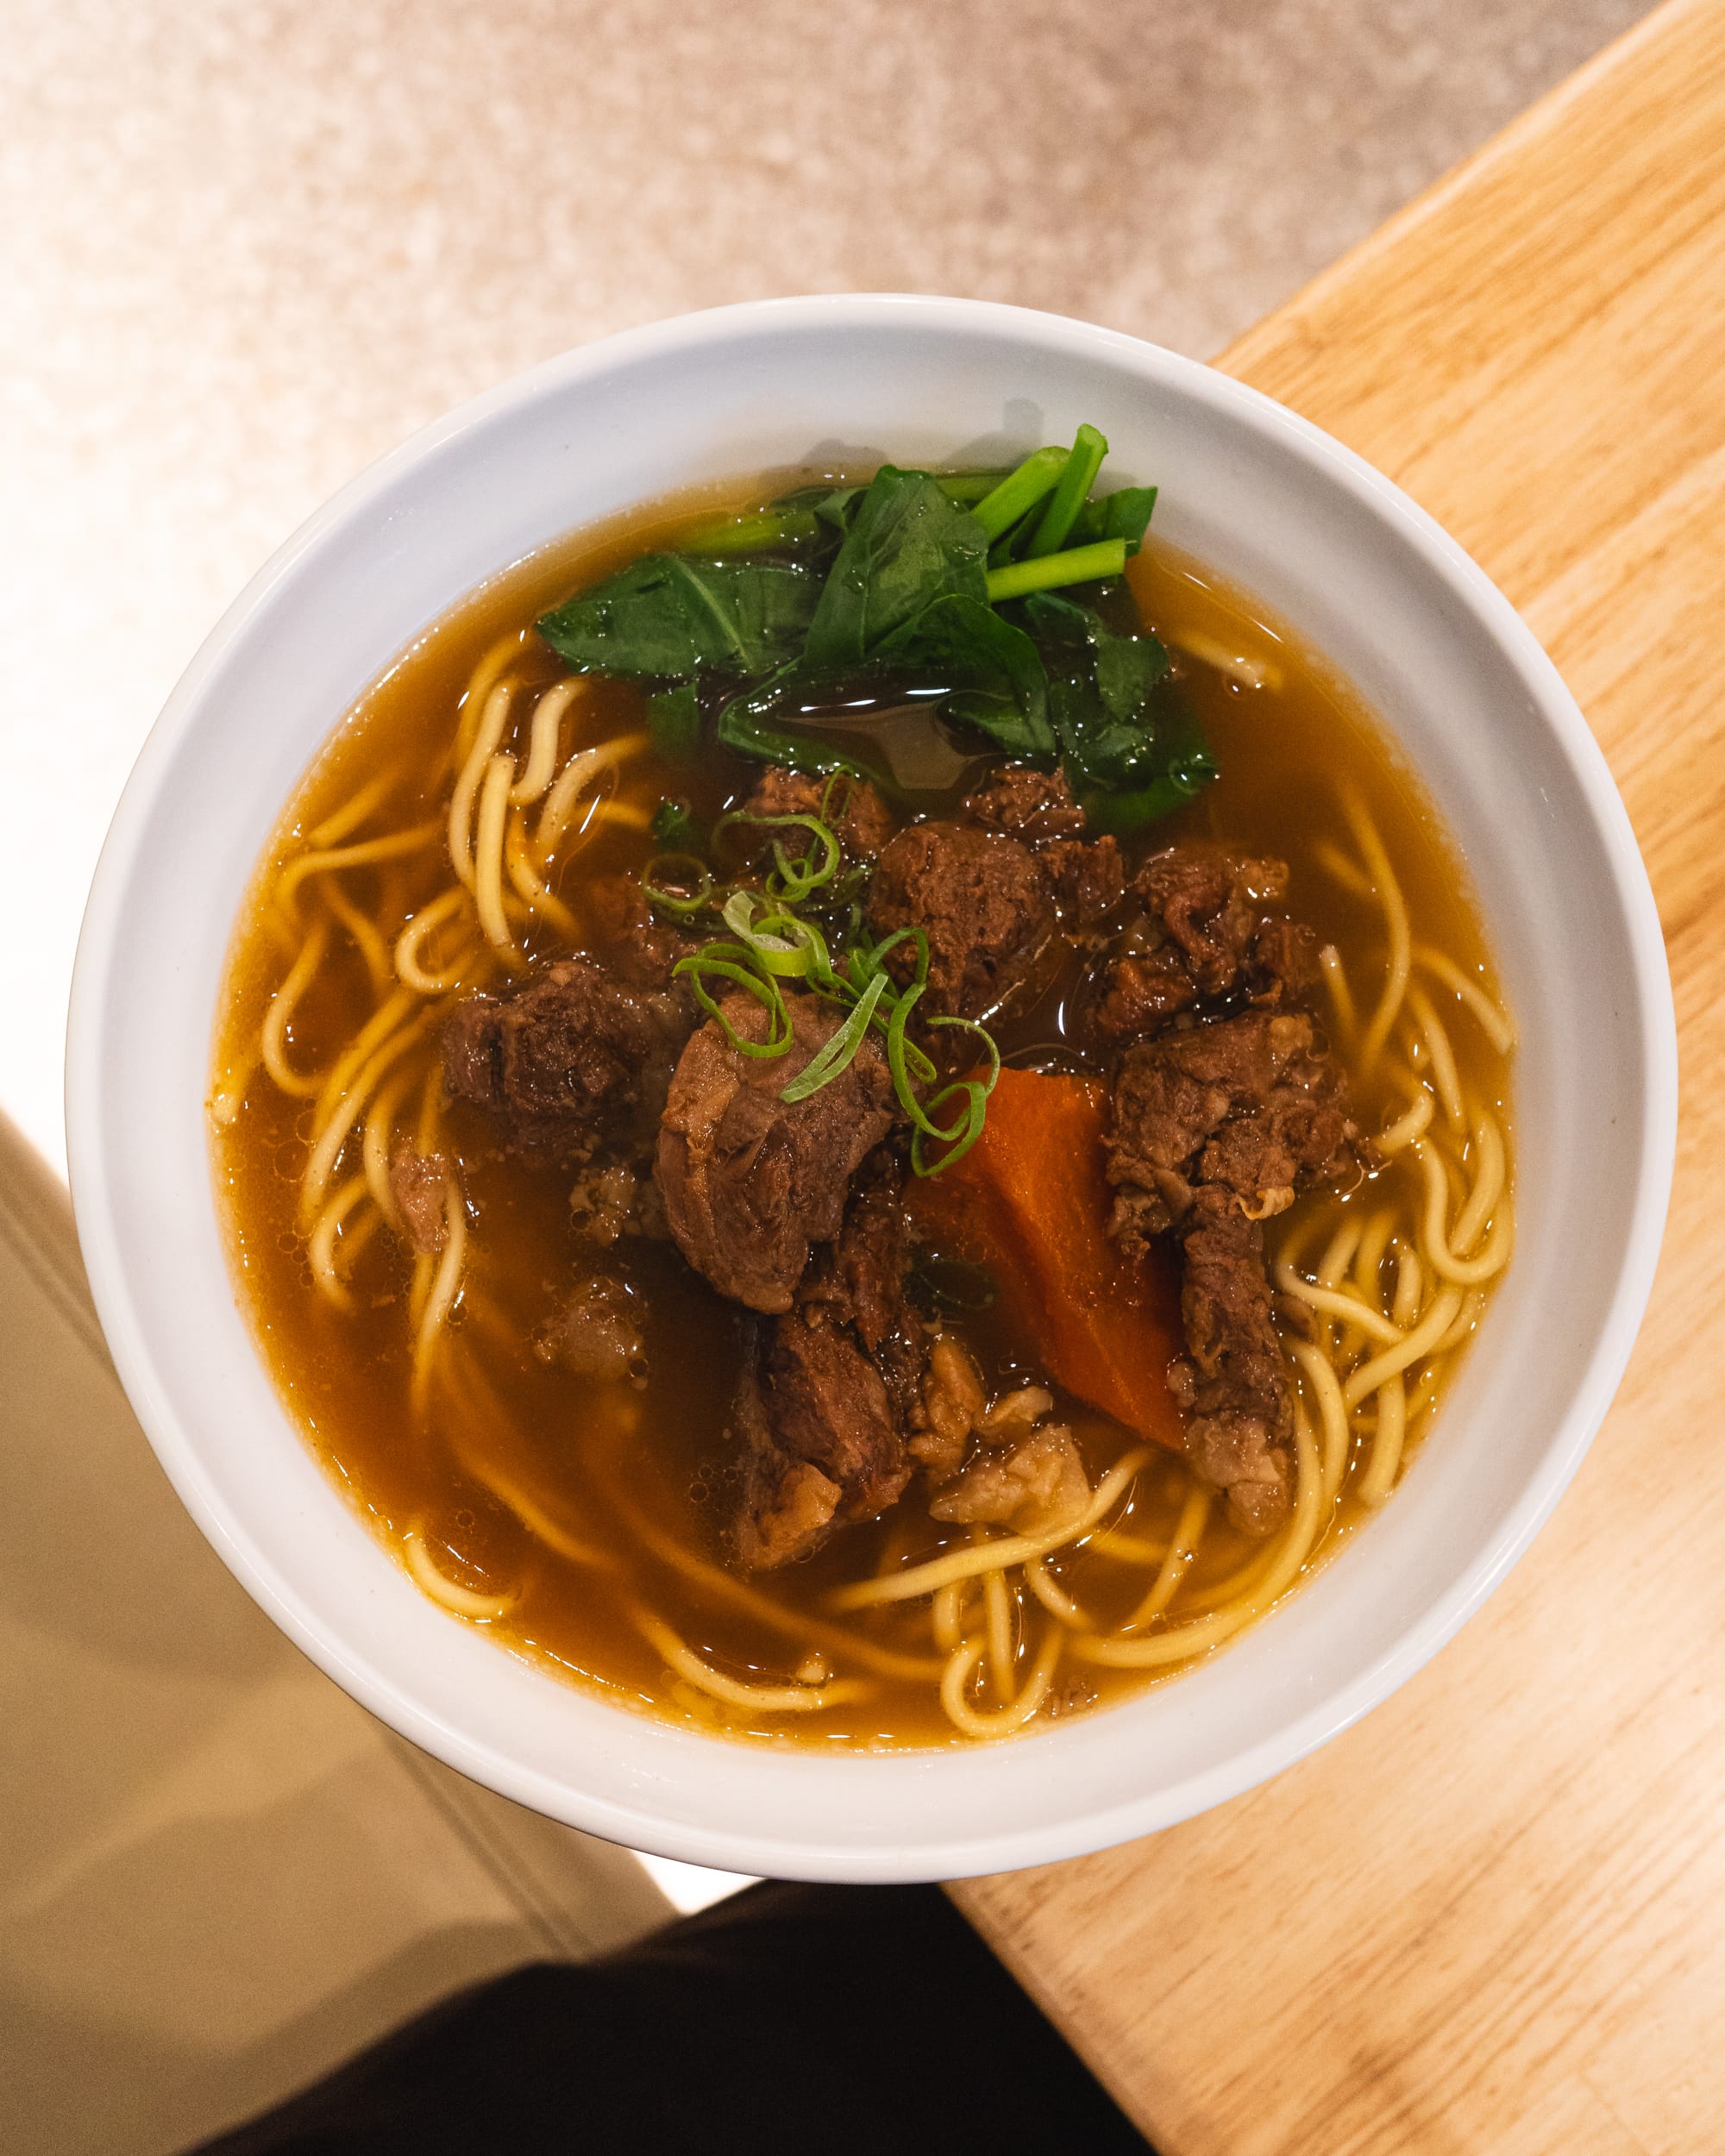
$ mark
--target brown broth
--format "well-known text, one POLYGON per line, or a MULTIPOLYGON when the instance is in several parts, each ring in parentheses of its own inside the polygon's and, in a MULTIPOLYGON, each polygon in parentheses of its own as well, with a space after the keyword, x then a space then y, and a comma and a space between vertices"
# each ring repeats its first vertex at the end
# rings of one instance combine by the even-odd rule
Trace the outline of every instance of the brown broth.
MULTIPOLYGON (((489 1625, 504 1644, 622 1704, 735 1735, 845 1748, 962 1744, 940 1708, 932 1676, 871 1676, 867 1698, 792 1718, 720 1705, 674 1675, 629 1616, 631 1600, 648 1608, 716 1668, 742 1680, 785 1683, 812 1646, 848 1673, 841 1628, 938 1669, 925 1601, 838 1620, 823 1608, 831 1589, 966 1539, 927 1517, 917 1486, 881 1520, 847 1530, 810 1561, 747 1586, 781 1616, 771 1624, 739 1601, 723 1555, 722 1526, 733 1475, 725 1430, 737 1355, 737 1317, 668 1244, 630 1240, 614 1252, 645 1308, 648 1376, 641 1387, 587 1383, 535 1355, 532 1337, 578 1276, 565 1178, 499 1152, 481 1116, 457 1106, 448 1120, 474 1219, 466 1288, 448 1337, 463 1384, 436 1387, 423 1421, 410 1405, 409 1261, 388 1232, 375 1234, 351 1264, 351 1313, 316 1294, 296 1207, 310 1104, 282 1095, 254 1062, 257 1033, 292 954, 267 895, 310 832, 390 761, 409 773, 377 829, 436 816, 456 712, 476 663, 512 634, 541 680, 561 672, 525 626, 550 603, 666 539, 696 512, 771 498, 762 484, 662 504, 555 545, 474 594, 405 652, 342 724, 300 787, 268 848, 235 936, 217 1023, 216 1071, 243 1101, 212 1143, 237 1292, 284 1401, 331 1474, 396 1556, 416 1524, 448 1576, 477 1592, 517 1594, 509 1614, 489 1625), (603 1557, 600 1569, 555 1556, 493 1491, 502 1482, 603 1557)), ((1250 689, 1201 658, 1180 657, 1220 766, 1220 779, 1148 844, 1192 833, 1220 837, 1290 862, 1289 910, 1335 944, 1368 1007, 1383 968, 1384 932, 1377 905, 1341 890, 1315 857, 1320 839, 1347 840, 1336 800, 1339 774, 1359 789, 1400 875, 1416 930, 1496 994, 1484 935, 1460 864, 1419 784, 1351 692, 1291 632, 1189 559, 1152 542, 1131 568, 1144 621, 1170 643, 1249 655, 1279 671, 1279 680, 1250 689)), ((340 941, 287 1029, 290 1056, 303 1072, 328 1069, 377 1001, 357 949, 340 941)), ((412 912, 449 882, 441 844, 400 862, 350 872, 343 887, 390 940, 412 912)), ((635 762, 618 798, 649 807, 668 792, 712 814, 750 786, 758 768, 720 752, 696 776, 635 762)), ((1085 1545, 1051 1561, 1053 1576, 1105 1626, 1124 1618, 1151 1576, 1085 1545)), ((1405 1155, 1356 1194, 1304 1199, 1272 1226, 1272 1246, 1417 1187, 1405 1155)), ((1506 1069, 1448 991, 1435 988, 1467 1086, 1509 1121, 1506 1069)), ((579 914, 582 879, 597 871, 638 870, 656 848, 645 833, 609 826, 574 857, 555 887, 579 914)), ((1182 1463, 1146 1470, 1117 1528, 1166 1534, 1188 1484, 1182 1463)), ((1176 1620, 1258 1548, 1218 1520, 1170 1609, 1176 1620)), ((963 1327, 992 1386, 1038 1375, 986 1316, 963 1327)), ((584 710, 580 738, 591 742, 640 724, 639 692, 605 682, 584 710)), ((1129 1444, 1118 1425, 1063 1397, 1094 1480, 1129 1444)), ((1058 1692, 1060 1711, 1119 1699, 1157 1678, 1093 1666, 1058 1692)), ((1058 1037, 1057 996, 998 1031, 1007 1051, 1058 1037)), ((1327 1557, 1358 1522, 1358 1463, 1308 1567, 1327 1557)), ((1356 1097, 1364 1127, 1377 1130, 1404 1105, 1380 1080, 1356 1097)), ((1026 1595, 1018 1651, 1044 1620, 1026 1595)))

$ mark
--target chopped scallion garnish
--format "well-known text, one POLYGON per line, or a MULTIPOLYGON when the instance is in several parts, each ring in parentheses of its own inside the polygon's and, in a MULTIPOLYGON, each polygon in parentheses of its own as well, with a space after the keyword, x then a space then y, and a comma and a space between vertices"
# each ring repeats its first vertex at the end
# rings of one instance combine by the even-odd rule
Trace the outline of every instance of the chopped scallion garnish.
MULTIPOLYGON (((712 941, 678 962, 673 973, 687 981, 697 1002, 738 1052, 760 1060, 783 1055, 793 1045, 794 1030, 781 982, 796 981, 811 993, 846 1009, 843 1024, 781 1093, 787 1104, 807 1099, 848 1069, 872 1030, 882 1034, 895 1095, 913 1127, 912 1156, 916 1174, 932 1175, 962 1156, 976 1139, 1000 1060, 988 1030, 970 1020, 935 1017, 930 1025, 961 1026, 977 1036, 988 1063, 987 1080, 966 1079, 948 1086, 925 1106, 921 1095, 939 1076, 934 1062, 909 1036, 909 1021, 926 987, 931 954, 926 932, 915 924, 895 930, 872 944, 851 944, 836 960, 820 929, 794 911, 797 898, 829 882, 840 858, 837 838, 824 816, 764 817, 735 811, 718 824, 797 825, 810 830, 820 858, 794 893, 773 887, 800 863, 784 857, 761 889, 741 885, 721 892, 705 862, 681 855, 656 856, 643 876, 641 887, 656 907, 687 918, 708 906, 716 910, 731 937, 712 941), (757 1042, 743 1037, 723 1014, 721 983, 750 993, 768 1017, 766 1039, 757 1042), (896 953, 911 958, 910 978, 900 988, 888 962, 896 953), (949 1122, 938 1119, 949 1102, 963 1103, 949 1122), (926 1156, 929 1143, 946 1149, 934 1160, 926 1156)), ((834 791, 830 784, 821 806, 829 811, 834 791)))

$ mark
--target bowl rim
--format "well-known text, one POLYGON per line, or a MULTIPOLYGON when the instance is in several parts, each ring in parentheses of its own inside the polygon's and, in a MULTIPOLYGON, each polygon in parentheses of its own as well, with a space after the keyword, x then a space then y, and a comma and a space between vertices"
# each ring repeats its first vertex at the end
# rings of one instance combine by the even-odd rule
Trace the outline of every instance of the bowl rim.
POLYGON ((102 848, 78 937, 67 1031, 66 1106, 70 1175, 78 1234, 93 1299, 121 1383, 178 1495, 239 1583, 310 1658, 383 1721, 452 1767, 536 1810, 617 1842, 724 1870, 856 1882, 965 1877, 1080 1855, 1178 1822, 1251 1788, 1338 1735, 1410 1677, 1475 1614, 1527 1549, 1573 1477, 1621 1383, 1653 1282, 1674 1172, 1678 1084, 1675 1014, 1662 930, 1644 862, 1604 755, 1553 664, 1509 600, 1458 542, 1391 480, 1321 429, 1251 385, 1145 340, 1076 318, 984 301, 894 292, 756 300, 677 316, 579 346, 504 381, 429 423, 357 474, 304 521, 253 575, 204 638, 167 699, 134 765, 102 848), (667 1824, 649 1809, 587 1795, 464 1733, 315 1620, 230 1515, 179 1422, 127 1280, 103 1129, 103 1043, 116 950, 129 887, 179 743, 253 617, 300 564, 443 447, 509 411, 636 363, 792 329, 837 335, 896 320, 937 329, 989 329, 1051 351, 1148 364, 1181 393, 1291 450, 1320 479, 1395 527, 1523 680, 1595 824, 1631 962, 1641 1103, 1634 1198, 1606 1314, 1538 1465, 1487 1541, 1396 1641, 1346 1682, 1258 1743, 1165 1791, 1031 1827, 979 1828, 962 1839, 919 1846, 911 1869, 899 1849, 811 1840, 794 1848, 732 1831, 667 1824))

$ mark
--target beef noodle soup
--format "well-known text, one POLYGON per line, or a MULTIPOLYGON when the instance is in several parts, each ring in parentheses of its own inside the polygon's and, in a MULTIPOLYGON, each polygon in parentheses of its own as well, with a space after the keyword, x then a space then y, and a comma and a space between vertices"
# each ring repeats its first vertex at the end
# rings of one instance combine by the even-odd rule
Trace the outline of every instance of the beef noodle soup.
POLYGON ((974 1743, 1103 1706, 1211 1654, 1281 1600, 1389 1498, 1421 1450, 1511 1247, 1509 1023, 1463 872, 1421 790, 1344 684, 1246 596, 1147 534, 1147 491, 1095 494, 1100 436, 1003 473, 808 474, 649 507, 519 565, 440 621, 366 693, 307 775, 265 854, 235 936, 218 1019, 210 1122, 237 1292, 287 1409, 384 1545, 446 1610, 617 1703, 731 1737, 862 1748, 974 1743))

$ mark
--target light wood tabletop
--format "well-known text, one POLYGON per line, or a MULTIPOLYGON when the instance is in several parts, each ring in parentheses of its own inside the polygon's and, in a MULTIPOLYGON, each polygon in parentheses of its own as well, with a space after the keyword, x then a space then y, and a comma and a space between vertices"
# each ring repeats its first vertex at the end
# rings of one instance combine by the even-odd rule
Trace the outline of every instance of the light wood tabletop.
POLYGON ((957 1899, 1166 2156, 1700 2156, 1725 2148, 1725 1452, 1715 1358, 1725 1287, 1725 3, 1678 0, 1552 95, 1488 149, 1232 348, 1221 364, 1328 429, 1408 489, 1501 583, 1555 658, 1609 757, 1647 861, 1670 950, 1685 1084, 1675 1194, 1658 1284, 1625 1385, 1576 1484, 1514 1577, 1437 1661, 1352 1732, 1262 1789, 1164 1834, 1070 1865, 955 1887, 957 1899))

